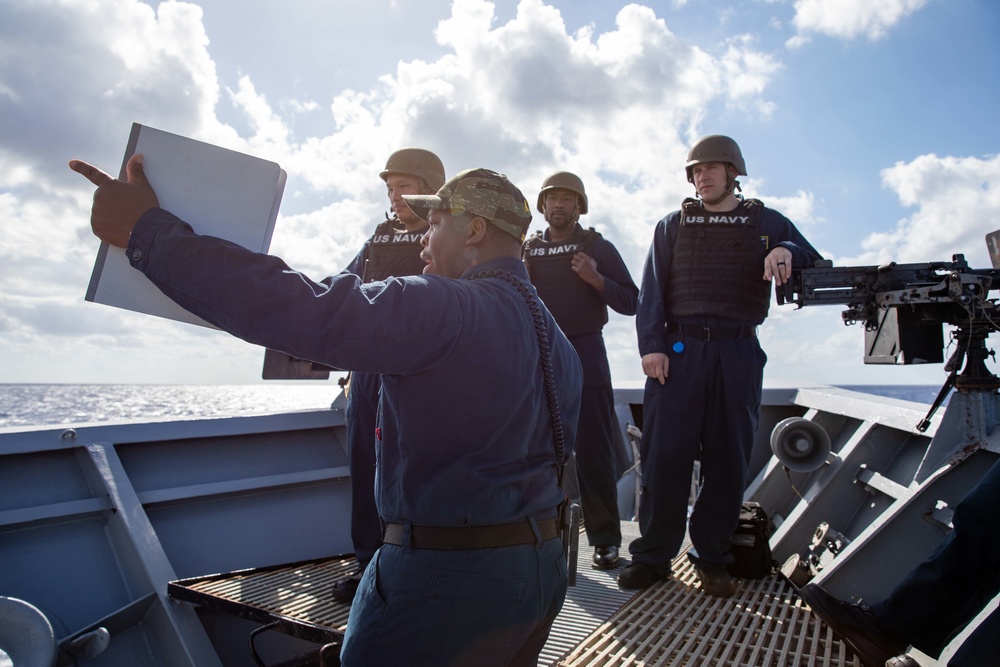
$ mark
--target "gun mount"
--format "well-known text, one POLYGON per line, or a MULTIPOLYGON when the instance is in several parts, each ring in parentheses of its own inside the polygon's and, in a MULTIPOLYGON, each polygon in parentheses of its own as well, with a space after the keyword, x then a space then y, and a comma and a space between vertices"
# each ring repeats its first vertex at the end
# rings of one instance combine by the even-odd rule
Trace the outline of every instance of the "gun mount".
POLYGON ((793 269, 791 280, 777 290, 777 304, 793 303, 800 307, 811 305, 847 305, 842 315, 845 325, 863 324, 865 332, 865 364, 901 364, 940 363, 944 361, 943 325, 955 326, 952 336, 954 351, 944 366, 948 378, 926 417, 916 428, 922 432, 928 428, 931 417, 953 387, 965 392, 982 391, 995 394, 1000 386, 1000 380, 986 368, 986 358, 994 353, 986 348, 985 339, 1000 328, 1000 310, 995 299, 988 298, 991 290, 1000 289, 1000 261, 994 256, 994 269, 971 269, 962 254, 953 255, 952 261, 874 266, 833 267, 829 261, 820 261, 813 267, 793 269))

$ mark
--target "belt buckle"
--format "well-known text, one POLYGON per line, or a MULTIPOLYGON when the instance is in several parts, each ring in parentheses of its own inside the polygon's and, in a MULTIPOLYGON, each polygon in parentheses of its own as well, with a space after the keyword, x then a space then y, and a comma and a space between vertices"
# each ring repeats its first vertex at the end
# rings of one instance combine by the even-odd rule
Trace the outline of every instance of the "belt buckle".
POLYGON ((711 338, 711 329, 708 327, 701 327, 703 328, 704 336, 704 341, 708 342, 711 338))

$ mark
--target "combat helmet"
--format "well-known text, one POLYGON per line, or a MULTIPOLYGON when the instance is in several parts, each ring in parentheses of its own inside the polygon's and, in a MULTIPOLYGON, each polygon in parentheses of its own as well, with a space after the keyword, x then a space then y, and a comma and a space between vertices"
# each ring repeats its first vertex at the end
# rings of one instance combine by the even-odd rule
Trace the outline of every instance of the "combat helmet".
POLYGON ((747 175, 745 162, 738 144, 732 138, 722 135, 708 135, 696 141, 689 151, 686 166, 687 180, 693 184, 692 166, 702 163, 715 162, 732 164, 739 175, 747 175))
POLYGON ((391 154, 386 163, 385 169, 379 175, 385 181, 390 173, 399 173, 418 177, 424 179, 431 192, 435 192, 442 187, 446 180, 443 164, 439 157, 428 150, 417 148, 402 148, 391 154))
POLYGON ((576 175, 570 172, 562 171, 553 174, 546 178, 539 193, 537 201, 537 210, 544 214, 543 203, 544 196, 547 191, 554 189, 563 189, 571 191, 577 194, 580 198, 580 214, 586 214, 588 210, 588 200, 582 180, 576 175))

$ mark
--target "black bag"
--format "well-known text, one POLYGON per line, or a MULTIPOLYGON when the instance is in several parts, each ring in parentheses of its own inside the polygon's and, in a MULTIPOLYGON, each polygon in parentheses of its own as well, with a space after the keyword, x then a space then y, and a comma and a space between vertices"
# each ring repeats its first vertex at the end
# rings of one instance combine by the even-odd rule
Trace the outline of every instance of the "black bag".
POLYGON ((730 552, 736 559, 726 567, 732 577, 758 579, 768 576, 775 570, 777 564, 773 559, 769 543, 770 529, 768 516, 758 502, 745 502, 742 506, 738 525, 731 542, 730 552))

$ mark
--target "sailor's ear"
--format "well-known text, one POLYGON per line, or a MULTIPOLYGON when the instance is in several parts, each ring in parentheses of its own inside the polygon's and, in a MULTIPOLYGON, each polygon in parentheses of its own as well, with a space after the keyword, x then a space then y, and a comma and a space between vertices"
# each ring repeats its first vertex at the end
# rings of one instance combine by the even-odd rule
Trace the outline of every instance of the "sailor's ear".
POLYGON ((483 218, 479 216, 475 216, 470 223, 467 228, 468 237, 467 240, 468 243, 478 243, 483 241, 486 237, 489 223, 483 218))

